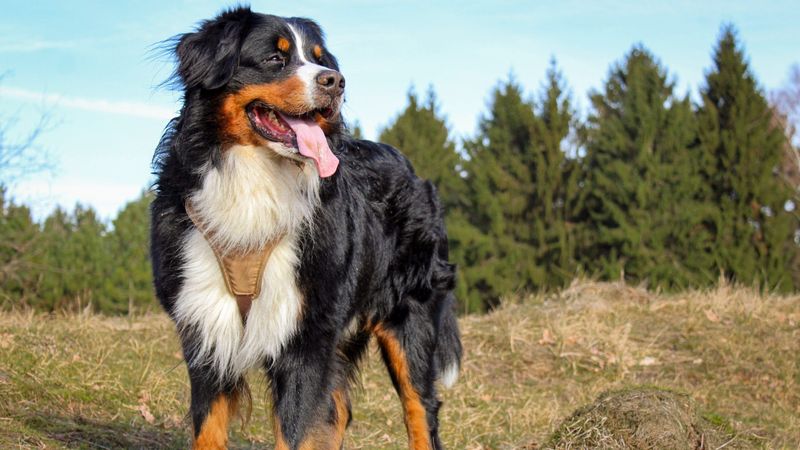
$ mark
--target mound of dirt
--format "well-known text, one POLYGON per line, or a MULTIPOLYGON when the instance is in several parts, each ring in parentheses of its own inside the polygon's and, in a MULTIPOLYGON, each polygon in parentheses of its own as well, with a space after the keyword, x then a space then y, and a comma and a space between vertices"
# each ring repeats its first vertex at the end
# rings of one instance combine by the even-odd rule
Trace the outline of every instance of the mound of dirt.
POLYGON ((600 395, 596 401, 575 411, 570 417, 563 421, 550 438, 541 448, 566 449, 600 448, 605 449, 682 449, 752 448, 749 442, 737 439, 730 434, 728 426, 716 417, 713 423, 700 415, 694 402, 688 395, 654 388, 634 388, 607 392, 600 395))

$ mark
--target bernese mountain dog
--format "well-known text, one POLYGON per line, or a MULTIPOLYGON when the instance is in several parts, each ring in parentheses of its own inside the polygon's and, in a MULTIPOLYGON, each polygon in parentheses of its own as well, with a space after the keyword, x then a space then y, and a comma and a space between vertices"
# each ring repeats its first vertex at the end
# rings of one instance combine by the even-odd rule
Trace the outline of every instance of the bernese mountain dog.
POLYGON ((193 449, 226 448, 229 421, 250 398, 244 375, 252 368, 262 369, 268 378, 272 399, 276 449, 340 449, 351 417, 350 386, 357 377, 357 366, 374 335, 401 403, 411 449, 439 449, 437 381, 446 386, 456 381, 462 351, 454 310, 454 267, 448 261, 448 242, 435 186, 417 177, 408 161, 391 146, 353 138, 346 129, 340 111, 346 82, 325 42, 321 29, 313 20, 259 14, 240 6, 201 23, 195 31, 173 38, 177 67, 174 78, 184 93, 180 114, 169 123, 154 156, 156 196, 151 207, 151 257, 157 296, 176 326, 181 341, 191 387, 190 415, 193 426, 193 449))

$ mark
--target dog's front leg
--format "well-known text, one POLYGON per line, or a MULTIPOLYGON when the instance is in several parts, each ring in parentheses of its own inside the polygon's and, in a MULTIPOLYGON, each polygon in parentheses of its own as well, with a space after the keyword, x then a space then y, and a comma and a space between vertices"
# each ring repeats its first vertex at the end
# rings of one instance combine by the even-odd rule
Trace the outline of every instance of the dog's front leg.
POLYGON ((191 386, 191 404, 190 409, 193 426, 192 446, 193 450, 219 450, 227 448, 228 434, 228 428, 231 417, 237 414, 239 398, 242 393, 247 392, 243 380, 236 382, 220 382, 219 378, 213 368, 209 365, 189 366, 189 375, 191 386))
MULTIPOLYGON (((330 427, 324 426, 329 417, 330 408, 342 410, 341 406, 334 403, 336 397, 333 392, 333 380, 335 376, 335 355, 332 336, 320 336, 318 332, 313 335, 299 336, 285 349, 280 358, 268 367, 267 372, 270 378, 273 398, 273 420, 276 450, 338 450, 341 446, 341 436, 337 436, 330 427)), ((346 420, 346 417, 338 417, 337 421, 346 420)))

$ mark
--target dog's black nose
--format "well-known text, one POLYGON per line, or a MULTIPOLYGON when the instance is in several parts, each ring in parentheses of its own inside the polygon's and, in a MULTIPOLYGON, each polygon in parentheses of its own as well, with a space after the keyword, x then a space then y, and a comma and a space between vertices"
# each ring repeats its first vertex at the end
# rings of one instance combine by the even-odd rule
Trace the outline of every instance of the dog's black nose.
POLYGON ((340 95, 343 93, 345 86, 345 80, 342 74, 337 71, 331 70, 324 70, 317 75, 316 80, 319 88, 328 93, 335 95, 340 95))

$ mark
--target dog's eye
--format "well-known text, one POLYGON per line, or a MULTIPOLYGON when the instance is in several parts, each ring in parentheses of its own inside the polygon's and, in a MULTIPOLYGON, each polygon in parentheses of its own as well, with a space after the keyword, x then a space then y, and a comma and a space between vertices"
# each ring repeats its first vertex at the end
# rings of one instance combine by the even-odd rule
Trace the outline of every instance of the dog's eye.
POLYGON ((285 66, 285 60, 282 54, 274 54, 270 55, 262 60, 263 63, 281 63, 281 67, 285 66))

